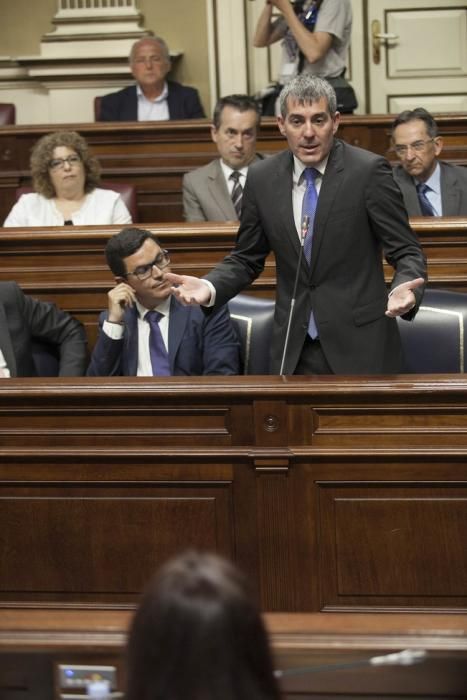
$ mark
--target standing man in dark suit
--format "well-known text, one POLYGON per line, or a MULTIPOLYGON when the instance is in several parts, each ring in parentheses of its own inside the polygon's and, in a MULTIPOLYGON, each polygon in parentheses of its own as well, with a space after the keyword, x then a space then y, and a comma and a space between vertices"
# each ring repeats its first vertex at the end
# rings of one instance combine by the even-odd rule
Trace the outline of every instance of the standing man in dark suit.
POLYGON ((236 94, 222 97, 216 104, 213 115, 213 123, 211 127, 211 136, 221 157, 204 166, 186 174, 183 179, 183 199, 184 219, 191 222, 198 221, 230 221, 239 219, 241 210, 242 194, 249 166, 260 158, 256 154, 256 138, 260 120, 260 109, 258 103, 247 95, 236 94))
POLYGON ((437 159, 443 148, 443 139, 439 136, 437 124, 431 114, 423 108, 417 108, 413 110, 407 110, 398 115, 392 125, 392 137, 393 147, 401 162, 394 170, 394 176, 401 190, 409 216, 456 216, 467 215, 467 168, 449 164, 437 159))
POLYGON ((239 373, 239 344, 227 308, 223 306, 207 317, 199 308, 182 306, 171 294, 171 286, 164 276, 171 269, 168 251, 162 249, 156 237, 149 231, 137 228, 127 228, 109 239, 105 251, 108 264, 115 277, 116 286, 108 292, 108 311, 101 314, 99 335, 92 354, 88 375, 95 376, 123 375, 128 376, 181 375, 230 375, 239 373))
POLYGON ((171 274, 166 276, 173 282, 173 293, 185 303, 198 303, 216 308, 248 285, 262 272, 267 254, 274 251, 277 271, 277 295, 272 347, 272 371, 287 374, 366 374, 399 372, 402 362, 402 348, 395 316, 413 318, 420 303, 426 270, 425 259, 415 234, 411 231, 400 192, 394 181, 390 166, 384 158, 334 139, 339 120, 334 90, 324 79, 301 74, 285 86, 280 97, 281 115, 277 120, 290 148, 259 163, 250 171, 244 192, 242 216, 235 249, 204 280, 171 274), (388 297, 383 273, 382 252, 395 270, 388 297), (297 269, 298 282, 287 353, 284 349, 297 269), (299 265, 301 241, 304 251, 299 265))
POLYGON ((59 376, 82 376, 86 368, 86 336, 81 323, 65 312, 58 309, 54 304, 37 300, 24 294, 15 282, 0 282, 0 377, 29 377, 37 375, 32 352, 34 340, 44 341, 57 347, 59 358, 59 376))
POLYGON ((144 37, 133 44, 129 59, 131 71, 137 84, 102 97, 98 121, 133 121, 170 120, 204 118, 205 114, 197 90, 165 79, 171 67, 169 48, 161 37, 144 37))

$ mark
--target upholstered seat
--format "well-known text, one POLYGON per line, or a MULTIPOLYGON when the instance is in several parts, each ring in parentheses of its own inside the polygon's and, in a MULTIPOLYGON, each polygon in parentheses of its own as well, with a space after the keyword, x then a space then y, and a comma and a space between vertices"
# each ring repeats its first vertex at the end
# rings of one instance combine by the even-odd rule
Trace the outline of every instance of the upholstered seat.
POLYGON ((0 126, 14 124, 16 123, 16 109, 14 103, 0 103, 0 126))
POLYGON ((270 374, 270 351, 275 303, 273 299, 269 299, 254 297, 243 294, 239 294, 229 301, 228 305, 232 320, 240 341, 243 372, 245 374, 270 374))
POLYGON ((467 314, 467 294, 448 290, 426 289, 419 311, 411 323, 398 318, 398 322, 405 356, 405 372, 414 373, 461 373, 465 371, 466 365, 465 331, 467 314))
MULTIPOLYGON (((132 218, 132 222, 136 222, 138 217, 137 212, 137 199, 135 186, 131 184, 106 181, 102 181, 98 184, 100 188, 113 190, 119 193, 127 208, 132 218)), ((33 192, 33 188, 29 186, 23 186, 16 189, 15 194, 17 200, 21 195, 33 192)))

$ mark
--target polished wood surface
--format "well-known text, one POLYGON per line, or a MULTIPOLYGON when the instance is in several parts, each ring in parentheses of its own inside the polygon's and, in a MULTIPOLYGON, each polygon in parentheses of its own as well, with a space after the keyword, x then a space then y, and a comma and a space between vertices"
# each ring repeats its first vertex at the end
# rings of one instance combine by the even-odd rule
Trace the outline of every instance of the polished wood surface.
MULTIPOLYGON (((100 312, 107 307, 107 292, 113 284, 113 279, 105 261, 104 248, 110 236, 120 230, 120 226, 75 227, 71 233, 68 228, 0 229, 0 254, 2 261, 0 280, 16 280, 26 292, 41 299, 53 301, 80 319, 85 324, 90 346, 93 347, 97 334, 97 320, 100 312)), ((230 223, 171 224, 151 224, 147 225, 171 253, 172 270, 184 274, 203 275, 233 249, 238 224, 230 223)), ((434 287, 467 292, 467 218, 461 217, 421 218, 410 219, 412 227, 419 237, 428 260, 429 285, 434 287)), ((276 284, 274 255, 266 261, 265 270, 249 289, 249 294, 265 297, 274 297, 276 284)), ((386 280, 391 280, 392 269, 385 265, 386 280)))
MULTIPOLYGON (((464 697, 467 684, 467 615, 399 614, 335 614, 265 614, 265 622, 269 632, 277 670, 283 672, 280 681, 285 698, 375 698, 433 698, 441 700, 464 697), (370 658, 396 652, 404 649, 427 652, 422 662, 411 666, 375 667, 368 663, 370 658)), ((17 698, 11 691, 14 680, 21 689, 21 700, 51 699, 58 664, 90 664, 106 663, 117 668, 118 689, 123 690, 125 674, 124 651, 128 626, 132 615, 130 611, 10 610, 0 609, 0 690, 4 699, 17 698), (5 679, 9 680, 10 688, 6 687, 5 679)))
MULTIPOLYGON (((169 222, 182 220, 182 178, 185 173, 210 161, 218 154, 211 139, 209 120, 188 120, 176 122, 68 124, 62 128, 77 130, 85 137, 101 164, 104 180, 131 183, 137 187, 138 222, 169 222)), ((56 124, 0 127, 0 222, 4 220, 14 203, 16 188, 30 184, 29 158, 32 147, 41 136, 58 128, 56 124)), ((350 143, 383 155, 394 161, 390 143, 390 126, 394 117, 390 115, 343 115, 339 127, 339 136, 350 143)), ((464 114, 441 114, 435 116, 444 139, 442 158, 460 164, 467 164, 467 121, 464 114)), ((283 149, 285 142, 273 118, 264 118, 258 139, 258 152, 267 155, 283 149)))
POLYGON ((467 448, 467 383, 462 375, 403 376, 399 377, 258 377, 74 380, 10 380, 0 391, 0 603, 10 607, 30 605, 124 608, 132 605, 153 569, 169 556, 188 546, 213 550, 233 558, 251 575, 262 609, 270 611, 465 611, 467 602, 466 512, 467 448))

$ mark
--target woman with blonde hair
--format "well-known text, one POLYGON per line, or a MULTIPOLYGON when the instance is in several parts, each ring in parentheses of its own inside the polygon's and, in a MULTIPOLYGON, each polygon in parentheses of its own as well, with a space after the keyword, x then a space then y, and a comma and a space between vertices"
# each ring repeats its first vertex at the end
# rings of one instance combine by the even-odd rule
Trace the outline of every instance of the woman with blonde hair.
POLYGON ((32 151, 30 162, 33 185, 35 192, 22 195, 13 207, 4 223, 4 226, 16 227, 39 226, 129 224, 132 220, 126 206, 118 193, 112 190, 99 188, 100 168, 97 158, 90 154, 86 140, 75 131, 57 131, 44 136, 35 145, 32 151))

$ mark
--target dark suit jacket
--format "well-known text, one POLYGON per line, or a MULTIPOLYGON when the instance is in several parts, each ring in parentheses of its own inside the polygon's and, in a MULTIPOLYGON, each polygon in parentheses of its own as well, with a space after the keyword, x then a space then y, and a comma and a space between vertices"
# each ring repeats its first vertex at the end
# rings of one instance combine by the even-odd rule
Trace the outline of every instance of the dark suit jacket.
MULTIPOLYGON (((440 161, 441 175, 440 179, 441 187, 441 196, 443 216, 467 216, 467 168, 450 164, 440 161)), ((409 216, 422 216, 415 184, 413 177, 406 172, 401 165, 397 165, 394 169, 394 177, 401 190, 406 208, 409 216)))
POLYGON ((36 375, 32 352, 32 344, 35 339, 58 345, 60 355, 59 376, 82 376, 86 368, 86 338, 84 330, 80 322, 50 303, 36 300, 24 294, 15 282, 0 282, 0 347, 12 377, 32 376, 36 375))
MULTIPOLYGON (((168 349, 171 375, 232 375, 240 373, 239 344, 226 307, 222 307, 217 313, 207 316, 197 307, 184 307, 172 296, 170 311, 168 349)), ((138 360, 138 343, 137 312, 134 307, 125 311, 124 322, 124 334, 122 340, 114 340, 108 337, 101 328, 108 312, 102 312, 100 319, 100 332, 91 359, 87 374, 91 376, 136 376, 138 360)))
MULTIPOLYGON (((184 175, 183 180, 183 201, 184 219, 189 222, 202 221, 234 221, 238 219, 226 182, 219 157, 206 165, 184 175)), ((258 155, 254 160, 252 164, 263 158, 258 155)))
MULTIPOLYGON (((170 120, 204 118, 205 114, 197 90, 172 81, 168 81, 168 102, 169 116, 170 120)), ((137 121, 137 98, 136 85, 132 85, 117 92, 103 96, 101 101, 99 121, 137 121)))
MULTIPOLYGON (((315 220, 311 267, 302 259, 289 346, 284 370, 287 375, 294 372, 306 337, 309 315, 313 307, 323 350, 334 373, 345 374, 385 373, 399 371, 402 359, 401 343, 396 321, 385 316, 387 294, 382 265, 382 249, 388 261, 397 270, 391 286, 426 275, 425 260, 417 239, 410 228, 400 192, 394 181, 390 166, 384 158, 336 140, 331 151, 320 190, 315 220)), ((277 275, 277 294, 272 347, 271 370, 279 372, 300 248, 293 217, 292 190, 293 156, 286 150, 255 165, 249 172, 244 192, 242 218, 234 252, 206 276, 216 287, 216 304, 223 304, 245 287, 262 271, 265 259, 271 250, 275 252, 277 275)), ((421 298, 421 292, 417 292, 417 303, 421 298)))

